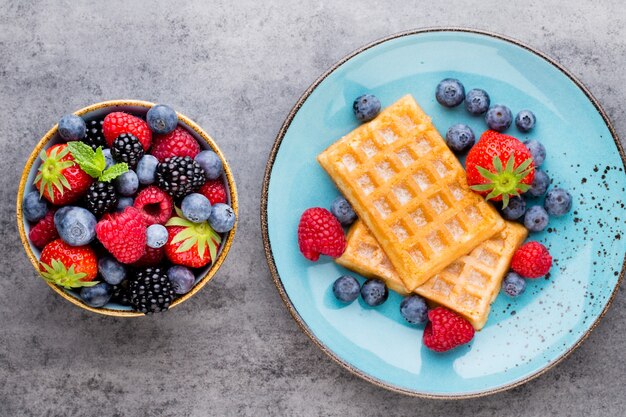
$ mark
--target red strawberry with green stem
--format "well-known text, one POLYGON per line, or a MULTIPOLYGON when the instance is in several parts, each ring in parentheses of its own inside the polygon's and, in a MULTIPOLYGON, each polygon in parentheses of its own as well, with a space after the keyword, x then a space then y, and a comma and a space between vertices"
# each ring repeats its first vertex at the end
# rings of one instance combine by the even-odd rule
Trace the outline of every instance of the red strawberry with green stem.
POLYGON ((40 262, 40 274, 46 281, 66 288, 75 288, 95 285, 98 283, 93 281, 96 276, 98 271, 96 254, 90 246, 70 246, 61 239, 57 239, 47 244, 41 253, 40 262))
POLYGON ((34 181, 34 185, 39 191, 42 196, 55 205, 63 205, 71 203, 79 199, 92 183, 93 178, 81 168, 71 153, 68 144, 61 144, 50 147, 47 151, 41 151, 40 156, 42 162, 34 181))
POLYGON ((216 259, 217 250, 221 242, 220 236, 211 227, 206 221, 201 223, 193 223, 183 217, 180 208, 175 208, 177 216, 171 218, 166 224, 169 235, 168 241, 165 246, 165 253, 168 259, 174 264, 197 268, 205 266, 216 259))
POLYGON ((529 190, 534 178, 535 169, 532 156, 524 144, 517 139, 511 136, 488 130, 482 134, 481 138, 470 150, 466 159, 466 171, 468 183, 471 189, 484 196, 489 200, 502 201, 503 207, 507 206, 511 197, 519 195, 529 190))

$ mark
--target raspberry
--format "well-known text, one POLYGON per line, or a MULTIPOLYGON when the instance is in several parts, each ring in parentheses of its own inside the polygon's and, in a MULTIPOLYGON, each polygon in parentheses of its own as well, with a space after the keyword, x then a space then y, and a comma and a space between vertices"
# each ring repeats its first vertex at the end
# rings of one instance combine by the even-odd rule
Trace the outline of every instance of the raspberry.
POLYGON ((194 158, 200 151, 200 146, 196 140, 188 131, 181 127, 177 127, 175 130, 168 134, 164 135, 155 135, 153 145, 151 151, 152 155, 156 157, 161 162, 166 158, 174 156, 187 156, 194 158))
POLYGON ((464 318, 445 308, 438 307, 428 312, 428 317, 430 321, 426 326, 423 335, 423 342, 426 347, 437 352, 444 352, 463 344, 467 343, 473 339, 475 331, 471 324, 464 318))
POLYGON ((164 224, 172 217, 173 203, 172 197, 162 190, 155 186, 150 186, 140 191, 134 202, 134 207, 140 210, 148 226, 154 224, 164 224))
POLYGON ((105 214, 96 226, 96 231, 97 237, 104 247, 120 262, 127 264, 133 263, 141 258, 145 254, 146 240, 146 224, 142 212, 134 207, 127 207, 122 213, 105 214))
POLYGON ((146 152, 149 149, 152 141, 152 133, 145 121, 135 116, 122 112, 114 112, 107 115, 104 120, 103 127, 103 133, 107 144, 110 148, 118 136, 125 133, 131 134, 137 138, 146 152))
POLYGON ((32 227, 29 233, 29 239, 37 248, 41 249, 54 240, 59 238, 59 236, 54 223, 54 211, 50 210, 36 225, 32 227))
POLYGON ((333 257, 338 257, 342 255, 346 246, 346 241, 342 227, 336 218, 327 210, 323 208, 318 207, 305 210, 301 217, 298 229, 298 241, 300 250, 305 257, 312 261, 318 261, 320 254, 333 257))
POLYGON ((133 267, 139 267, 154 266, 160 263, 163 258, 164 254, 164 248, 151 248, 146 245, 146 251, 144 255, 140 259, 133 263, 133 267))
POLYGON ((524 244, 514 253, 511 264, 511 269, 520 275, 525 278, 537 278, 547 274, 552 264, 552 258, 545 246, 535 241, 531 241, 524 244))
POLYGON ((212 206, 213 205, 219 203, 227 203, 227 196, 226 189, 223 182, 218 179, 216 180, 208 180, 197 192, 201 194, 208 198, 212 206))

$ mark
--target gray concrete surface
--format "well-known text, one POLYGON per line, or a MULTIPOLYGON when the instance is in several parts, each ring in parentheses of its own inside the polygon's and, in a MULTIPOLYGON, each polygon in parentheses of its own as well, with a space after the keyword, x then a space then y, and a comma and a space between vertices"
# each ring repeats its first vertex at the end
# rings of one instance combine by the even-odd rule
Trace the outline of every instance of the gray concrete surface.
POLYGON ((547 374, 512 391, 485 398, 460 402, 422 400, 391 393, 366 383, 335 365, 302 334, 283 306, 268 273, 262 249, 259 216, 260 191, 266 158, 280 125, 297 98, 320 73, 350 51, 373 40, 398 31, 432 25, 460 25, 495 31, 523 40, 556 58, 584 81, 608 111, 619 134, 626 138, 626 80, 623 66, 626 54, 626 12, 621 0, 595 1, 527 0, 523 2, 483 1, 265 1, 77 1, 1 0, 0 5, 0 219, 3 244, 0 250, 0 416, 331 416, 615 416, 624 414, 626 374, 626 303, 622 292, 596 331, 570 358, 547 374), (241 209, 240 229, 233 250, 214 282, 189 302, 165 315, 139 320, 117 320, 83 312, 57 297, 36 277, 20 246, 13 217, 17 181, 31 148, 61 114, 93 102, 115 98, 139 98, 173 104, 213 134, 230 160, 238 181, 241 209))

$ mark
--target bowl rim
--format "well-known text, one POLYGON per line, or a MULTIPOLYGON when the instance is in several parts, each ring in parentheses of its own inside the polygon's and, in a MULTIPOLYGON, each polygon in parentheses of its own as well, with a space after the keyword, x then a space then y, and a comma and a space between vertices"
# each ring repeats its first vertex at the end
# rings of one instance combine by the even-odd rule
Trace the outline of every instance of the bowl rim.
MULTIPOLYGON (((18 187, 16 207, 16 219, 21 241, 27 256, 39 276, 39 262, 32 249, 26 233, 22 207, 24 195, 29 175, 38 158, 41 151, 55 136, 58 130, 58 124, 55 124, 39 141, 27 159, 18 187)), ((211 136, 207 133, 195 122, 183 114, 177 112, 179 120, 185 127, 194 131, 219 156, 223 163, 225 176, 228 183, 231 205, 238 220, 238 199, 235 181, 230 167, 223 153, 211 136)), ((189 292, 174 300, 169 309, 178 306, 201 290, 214 276, 223 263, 232 245, 237 227, 237 220, 234 227, 228 234, 218 257, 207 272, 189 292)), ((85 310, 107 316, 122 317, 141 317, 145 314, 132 310, 119 310, 107 308, 98 308, 89 306, 77 298, 69 294, 55 284, 44 281, 60 296, 71 303, 85 310)), ((95 111, 111 107, 138 107, 149 109, 157 104, 148 101, 128 99, 118 99, 99 102, 86 106, 72 113, 76 115, 82 116, 95 111)))

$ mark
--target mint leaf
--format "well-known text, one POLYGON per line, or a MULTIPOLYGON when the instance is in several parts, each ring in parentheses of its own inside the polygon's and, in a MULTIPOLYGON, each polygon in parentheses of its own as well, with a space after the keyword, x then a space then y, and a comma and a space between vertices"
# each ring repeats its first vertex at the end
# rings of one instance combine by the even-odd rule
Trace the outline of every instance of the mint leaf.
POLYGON ((104 156, 102 147, 100 146, 99 145, 95 152, 95 155, 93 161, 94 166, 98 168, 101 172, 105 169, 106 165, 106 160, 104 156))
POLYGON ((98 178, 103 170, 98 168, 100 167, 94 163, 96 156, 96 154, 91 147, 80 141, 72 141, 68 143, 68 148, 75 161, 80 167, 84 171, 93 178, 98 178))
POLYGON ((128 171, 128 167, 127 163, 118 163, 108 168, 100 175, 98 179, 103 182, 108 182, 116 178, 124 173, 128 171))

